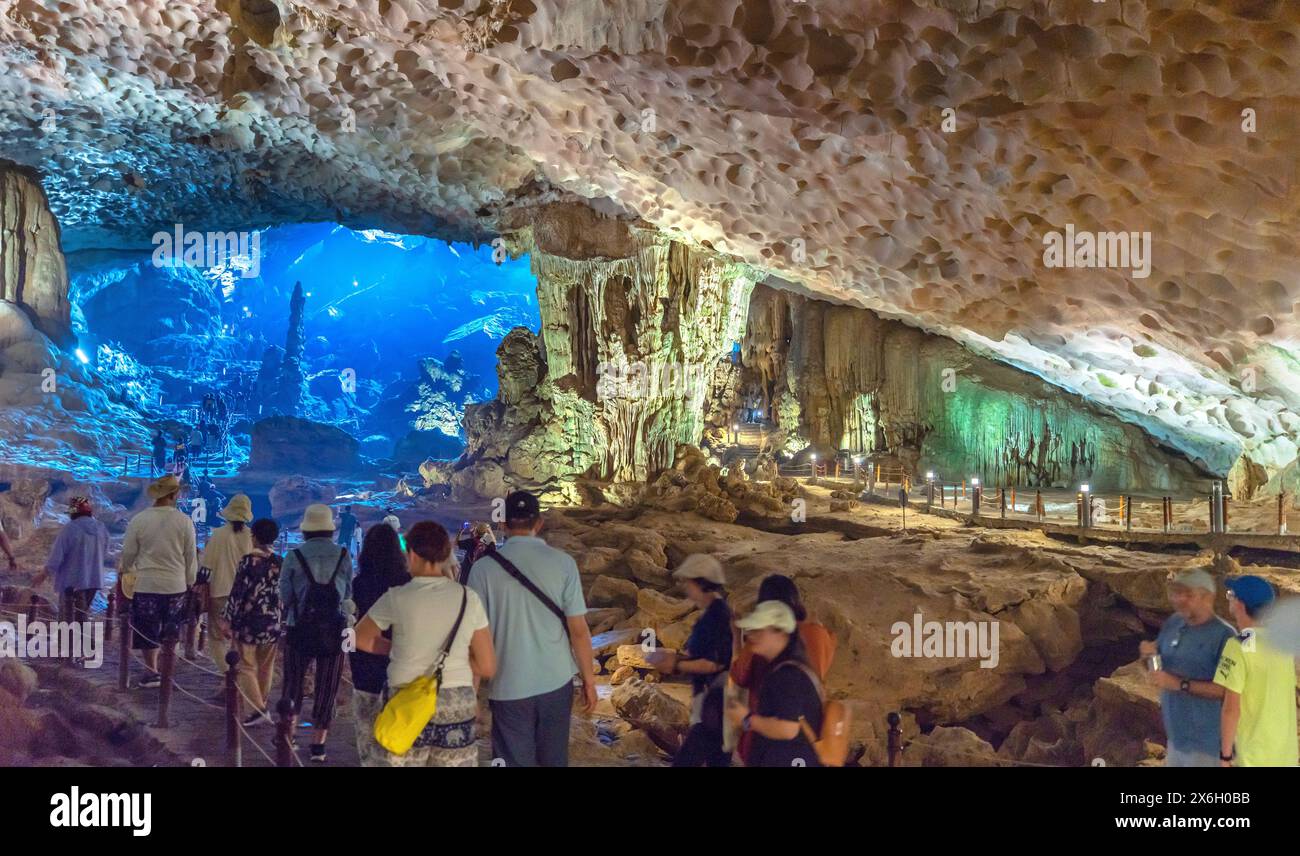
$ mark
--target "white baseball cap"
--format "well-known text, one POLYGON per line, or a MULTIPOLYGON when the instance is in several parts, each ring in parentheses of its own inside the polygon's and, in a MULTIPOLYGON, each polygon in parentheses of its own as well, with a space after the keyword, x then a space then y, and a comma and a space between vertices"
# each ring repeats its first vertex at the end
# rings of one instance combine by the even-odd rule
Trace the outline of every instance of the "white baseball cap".
POLYGON ((680 579, 703 579, 719 585, 725 585, 725 577, 721 563, 711 555, 705 554, 692 554, 684 559, 682 563, 673 573, 674 577, 680 579))
POLYGON ((774 600, 768 600, 757 604, 754 610, 746 616, 736 621, 736 626, 743 630, 751 630, 769 628, 774 628, 786 633, 793 633, 797 626, 797 621, 793 611, 785 602, 774 600))

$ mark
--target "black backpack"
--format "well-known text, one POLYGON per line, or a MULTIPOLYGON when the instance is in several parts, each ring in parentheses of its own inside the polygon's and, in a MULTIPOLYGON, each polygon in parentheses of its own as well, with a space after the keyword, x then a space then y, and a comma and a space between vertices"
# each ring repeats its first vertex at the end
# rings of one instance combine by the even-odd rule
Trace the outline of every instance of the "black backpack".
POLYGON ((346 619, 341 610, 341 601, 335 582, 349 554, 345 548, 341 551, 335 571, 327 583, 316 582, 306 559, 297 548, 293 553, 307 578, 308 589, 289 635, 289 644, 301 654, 313 657, 325 657, 341 653, 343 649, 343 633, 346 628, 346 619))

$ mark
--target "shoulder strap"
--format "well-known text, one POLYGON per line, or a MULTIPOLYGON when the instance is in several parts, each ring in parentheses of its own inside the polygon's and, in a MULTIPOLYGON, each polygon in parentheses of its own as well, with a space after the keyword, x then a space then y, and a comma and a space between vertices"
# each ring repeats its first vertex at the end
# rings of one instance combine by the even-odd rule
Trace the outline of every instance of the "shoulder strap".
POLYGON ((339 574, 342 570, 344 563, 349 558, 349 550, 344 546, 337 561, 335 570, 330 579, 329 584, 333 584, 339 574))
POLYGON ((453 626, 441 650, 435 665, 435 676, 439 685, 441 685, 443 668, 447 657, 461 625, 467 607, 468 593, 468 588, 462 585, 462 600, 458 614, 453 626))
POLYGON ((552 613, 556 615, 565 631, 566 636, 570 636, 567 618, 562 609, 545 593, 516 567, 513 563, 494 548, 488 548, 480 558, 491 557, 510 575, 541 601, 552 613))
MULTIPOLYGON (((800 661, 793 659, 787 659, 778 664, 776 670, 786 665, 792 665, 796 667, 806 675, 812 683, 823 706, 826 702, 822 685, 815 673, 810 667, 800 661)), ((812 728, 804 716, 800 716, 798 722, 802 734, 809 743, 815 746, 821 738, 812 728)))
POLYGON ((825 701, 824 690, 820 681, 811 667, 796 659, 786 659, 777 665, 777 669, 787 665, 794 666, 804 673, 810 680, 820 700, 824 705, 825 701))
MULTIPOLYGON (((292 553, 303 572, 306 575, 309 586, 314 583, 309 566, 298 548, 293 548, 292 553)), ((293 601, 290 608, 294 616, 297 616, 298 599, 297 592, 293 590, 293 601)))
POLYGON ((329 586, 333 584, 341 571, 345 560, 349 554, 346 548, 342 549, 336 564, 334 571, 329 580, 322 583, 317 581, 308 562, 298 548, 294 548, 292 552, 296 557, 306 576, 309 585, 314 585, 329 586))

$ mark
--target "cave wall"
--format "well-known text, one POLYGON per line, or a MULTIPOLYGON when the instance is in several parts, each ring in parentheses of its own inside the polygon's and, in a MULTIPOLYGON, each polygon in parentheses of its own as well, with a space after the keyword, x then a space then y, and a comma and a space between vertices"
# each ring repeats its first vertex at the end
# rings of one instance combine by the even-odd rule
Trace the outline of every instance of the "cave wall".
POLYGON ((761 285, 753 292, 742 356, 746 374, 764 385, 778 431, 777 445, 793 448, 809 445, 826 455, 845 447, 856 453, 877 450, 877 438, 915 477, 933 469, 941 478, 953 480, 979 476, 987 483, 1073 487, 1085 481, 1100 489, 1201 490, 1209 476, 1182 456, 1159 445, 1141 429, 1035 376, 974 354, 957 343, 855 307, 839 306, 761 285), (860 430, 864 423, 880 432, 860 430))
POLYGON ((508 483, 555 490, 572 499, 571 483, 580 476, 611 482, 643 482, 657 470, 671 466, 677 443, 699 444, 706 424, 708 399, 718 367, 743 333, 751 290, 759 275, 751 268, 675 241, 658 232, 599 214, 584 206, 549 206, 536 212, 511 236, 515 250, 529 252, 537 282, 541 321, 539 334, 516 328, 499 349, 499 398, 466 412, 469 470, 460 476, 462 488, 480 495, 498 495, 501 477, 508 483))
POLYGON ((67 344, 72 336, 66 264, 61 250, 59 225, 50 210, 45 193, 35 172, 0 159, 0 298, 23 308, 35 326, 58 344, 67 344))
POLYGON ((81 478, 103 474, 121 465, 123 455, 147 449, 148 435, 138 424, 139 413, 130 405, 129 398, 66 350, 73 340, 66 261, 60 245, 60 231, 35 174, 0 161, 0 481, 43 478, 54 468, 81 478))

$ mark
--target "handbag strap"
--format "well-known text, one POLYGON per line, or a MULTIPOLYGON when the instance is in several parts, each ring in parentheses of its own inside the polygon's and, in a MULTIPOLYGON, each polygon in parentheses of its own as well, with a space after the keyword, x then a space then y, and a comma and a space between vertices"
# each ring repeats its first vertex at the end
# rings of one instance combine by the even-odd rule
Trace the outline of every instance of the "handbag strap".
POLYGON ((492 546, 484 552, 483 557, 491 557, 511 576, 519 582, 536 597, 559 619, 567 637, 571 637, 571 633, 565 613, 555 602, 532 581, 527 577, 508 559, 492 546))
POLYGON ((435 665, 434 675, 437 682, 441 686, 444 665, 462 622, 467 607, 468 589, 462 585, 462 600, 458 614, 453 626, 441 650, 435 665))

